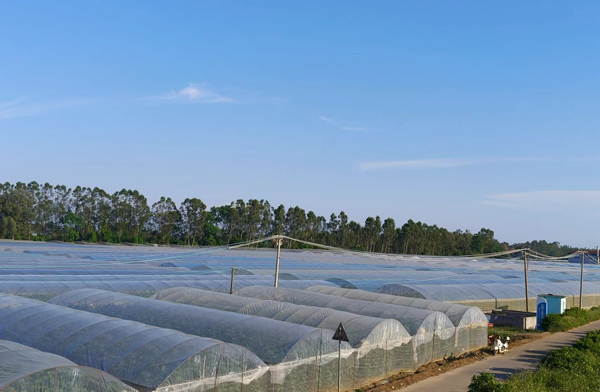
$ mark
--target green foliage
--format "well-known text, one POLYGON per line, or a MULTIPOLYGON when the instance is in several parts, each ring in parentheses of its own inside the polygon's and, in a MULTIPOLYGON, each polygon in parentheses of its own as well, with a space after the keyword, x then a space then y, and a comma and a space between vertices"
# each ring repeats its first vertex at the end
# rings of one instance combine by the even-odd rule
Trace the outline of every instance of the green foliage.
MULTIPOLYGON (((331 246, 364 251, 448 256, 495 252, 508 249, 508 245, 495 239, 493 230, 483 228, 476 234, 462 230, 451 231, 440 227, 410 220, 398 228, 393 218, 368 217, 363 224, 350 220, 345 211, 325 217, 299 207, 272 206, 267 200, 237 200, 227 205, 208 207, 198 198, 187 198, 178 206, 171 198, 163 197, 150 206, 145 196, 134 190, 123 189, 111 194, 99 188, 81 187, 70 188, 60 185, 19 182, 0 184, 0 238, 124 243, 152 243, 194 245, 222 245, 260 239, 277 233, 307 241, 331 246)), ((305 248, 312 246, 298 243, 285 243, 286 247, 305 248)), ((269 242, 258 246, 272 246, 269 242)))
POLYGON ((482 237, 478 234, 476 234, 472 237, 470 245, 470 250, 475 254, 480 254, 484 253, 484 245, 482 237))
POLYGON ((544 331, 538 330, 530 330, 522 329, 514 327, 506 326, 495 326, 488 328, 488 335, 494 335, 507 336, 511 338, 511 340, 518 334, 524 334, 522 333, 533 334, 541 333, 544 331))
POLYGON ((588 310, 576 308, 567 309, 564 314, 548 314, 542 321, 541 326, 544 331, 555 332, 563 332, 586 324, 600 319, 600 307, 594 307, 588 310))
POLYGON ((471 382, 469 386, 468 392, 507 392, 511 391, 510 387, 503 383, 496 381, 493 375, 489 373, 483 372, 479 375, 473 376, 471 382))
POLYGON ((535 241, 523 243, 518 243, 511 245, 513 248, 518 249, 529 248, 537 252, 547 255, 551 256, 560 257, 568 255, 580 249, 574 248, 566 245, 562 245, 558 242, 547 243, 544 239, 540 241, 535 241))
POLYGON ((2 231, 4 238, 15 239, 16 235, 18 238, 17 227, 15 220, 11 217, 11 216, 7 216, 2 219, 2 231))

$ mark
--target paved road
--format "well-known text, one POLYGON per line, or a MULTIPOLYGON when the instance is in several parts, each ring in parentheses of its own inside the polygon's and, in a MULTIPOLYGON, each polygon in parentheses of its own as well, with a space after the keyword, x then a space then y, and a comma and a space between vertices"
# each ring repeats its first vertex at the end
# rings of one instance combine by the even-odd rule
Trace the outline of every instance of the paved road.
POLYGON ((506 379, 511 375, 521 371, 535 368, 538 361, 544 358, 551 351, 562 347, 571 345, 588 331, 600 329, 600 320, 567 332, 557 333, 510 350, 507 354, 490 357, 481 361, 453 370, 438 376, 427 379, 402 389, 402 392, 467 392, 472 376, 484 371, 492 374, 498 379, 506 379))

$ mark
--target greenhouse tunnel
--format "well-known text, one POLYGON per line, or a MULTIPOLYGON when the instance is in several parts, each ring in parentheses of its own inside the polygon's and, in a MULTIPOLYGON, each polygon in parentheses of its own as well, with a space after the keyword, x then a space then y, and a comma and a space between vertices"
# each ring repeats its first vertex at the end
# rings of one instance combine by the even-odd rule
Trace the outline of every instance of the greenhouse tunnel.
MULTIPOLYGON (((125 281, 108 276, 100 277, 90 277, 89 281, 85 276, 72 277, 78 279, 62 279, 58 276, 55 281, 46 278, 35 281, 28 279, 10 281, 0 279, 0 293, 17 295, 22 297, 46 301, 64 292, 85 288, 100 289, 145 297, 149 297, 165 289, 176 287, 188 287, 229 293, 230 287, 230 280, 198 280, 194 279, 176 280, 162 278, 155 280, 131 280, 125 281)), ((234 289, 238 289, 254 285, 272 286, 272 281, 263 280, 259 281, 251 281, 236 279, 234 283, 234 289)), ((303 289, 319 283, 296 280, 281 282, 281 286, 290 288, 303 289)))
POLYGON ((61 356, 79 365, 102 370, 142 391, 165 391, 172 386, 178 386, 180 391, 214 390, 214 386, 219 386, 219 391, 238 391, 244 383, 259 384, 268 368, 258 357, 245 348, 211 339, 188 335, 177 331, 154 327, 131 321, 118 319, 15 296, 1 294, 0 299, 0 338, 25 345, 39 350, 61 356))
MULTIPOLYGON (((269 370, 274 381, 283 391, 292 390, 309 390, 313 388, 313 382, 318 382, 319 390, 324 390, 337 384, 338 341, 332 340, 334 331, 289 323, 266 318, 169 302, 94 289, 81 289, 64 293, 52 299, 50 303, 84 311, 141 322, 146 324, 237 344, 249 349, 267 364, 272 365, 269 370), (315 368, 319 368, 318 379, 314 376, 315 368)), ((346 359, 342 371, 350 376, 353 370, 352 365, 354 350, 348 343, 342 343, 342 355, 346 359)), ((352 386, 350 377, 349 385, 352 386)))
POLYGON ((441 312, 447 316, 456 328, 457 340, 457 353, 475 350, 487 346, 487 335, 488 321, 486 316, 480 308, 472 306, 467 306, 445 302, 375 293, 361 290, 355 290, 322 286, 314 286, 306 289, 307 291, 352 299, 405 306, 441 312))
POLYGON ((411 337, 404 327, 396 320, 364 316, 332 309, 245 297, 213 292, 205 290, 181 288, 172 288, 160 292, 152 298, 183 304, 215 309, 268 318, 292 323, 335 331, 342 322, 351 344, 356 350, 355 377, 366 382, 383 378, 392 373, 413 368, 411 337))
POLYGON ((300 290, 255 286, 250 286, 234 292, 234 294, 239 296, 293 303, 293 304, 323 307, 372 317, 394 319, 400 322, 412 336, 412 345, 417 358, 415 366, 452 355, 456 351, 455 342, 455 327, 445 314, 439 312, 388 304, 342 298, 300 290))
MULTIPOLYGON (((420 296, 429 300, 446 301, 467 306, 475 306, 484 311, 501 308, 522 311, 526 310, 525 299, 525 286, 523 282, 517 284, 504 284, 500 283, 482 284, 473 283, 469 284, 440 286, 436 285, 394 284, 387 285, 379 291, 383 294, 400 295, 408 290, 418 292, 420 296)), ((567 297, 567 308, 579 307, 579 300, 580 286, 579 282, 565 282, 561 283, 529 283, 529 309, 535 309, 538 294, 548 294, 563 295, 567 297)), ((600 306, 600 282, 586 281, 583 286, 583 307, 600 306)))
POLYGON ((140 297, 94 289, 81 289, 64 293, 52 299, 49 303, 60 305, 110 316, 133 320, 151 325, 174 329, 183 332, 241 345, 248 348, 267 364, 273 364, 309 358, 320 352, 319 348, 323 344, 331 349, 322 353, 327 354, 338 347, 329 343, 325 340, 329 333, 324 330, 258 317, 140 297))
POLYGON ((0 391, 9 392, 135 392, 135 390, 109 374, 97 369, 79 366, 70 360, 54 354, 44 352, 15 342, 0 340, 0 391))

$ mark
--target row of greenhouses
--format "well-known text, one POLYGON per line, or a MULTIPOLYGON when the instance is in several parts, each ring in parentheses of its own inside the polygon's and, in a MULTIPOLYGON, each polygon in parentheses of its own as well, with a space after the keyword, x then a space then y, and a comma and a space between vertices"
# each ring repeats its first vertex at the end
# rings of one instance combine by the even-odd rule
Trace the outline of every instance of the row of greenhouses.
MULTIPOLYGON (((96 289, 80 289, 66 292, 46 302, 9 295, 0 295, 0 339, 24 345, 41 352, 60 356, 73 366, 100 369, 139 391, 296 391, 328 391, 335 387, 337 379, 337 342, 332 339, 334 330, 340 321, 346 324, 350 342, 341 346, 342 373, 345 387, 355 388, 398 371, 415 370, 420 364, 470 350, 469 341, 462 347, 455 346, 455 332, 445 313, 434 314, 434 318, 446 321, 447 331, 436 331, 435 321, 426 320, 416 327, 414 322, 406 329, 400 319, 409 325, 408 317, 380 318, 326 308, 250 298, 243 293, 232 295, 198 289, 177 288, 161 291, 153 299, 96 289)), ((301 290, 277 289, 299 294, 309 293, 301 290)), ((473 337, 477 336, 477 325, 473 325, 473 337)), ((470 342, 480 347, 486 343, 470 342)), ((417 319, 423 315, 411 316, 417 319)))
MULTIPOLYGON (((422 364, 479 349, 487 344, 487 318, 482 310, 525 307, 524 264, 520 259, 481 259, 465 257, 429 257, 306 250, 282 250, 277 288, 274 275, 276 256, 272 249, 183 248, 131 246, 82 246, 67 244, 0 241, 0 321, 0 340, 30 348, 41 355, 60 356, 69 370, 87 375, 74 387, 41 388, 43 375, 53 370, 41 366, 25 374, 7 377, 6 387, 29 377, 29 390, 86 391, 85 382, 96 382, 96 390, 181 392, 192 391, 336 391, 338 359, 341 363, 343 389, 357 389, 398 372, 415 370, 422 364), (341 322, 350 340, 339 347, 332 335, 341 322)), ((574 304, 579 293, 580 266, 560 262, 531 260, 528 266, 530 302, 539 294, 563 294, 569 296, 568 306, 574 304)), ((600 270, 594 263, 585 265, 584 304, 593 305, 600 294, 600 270)))

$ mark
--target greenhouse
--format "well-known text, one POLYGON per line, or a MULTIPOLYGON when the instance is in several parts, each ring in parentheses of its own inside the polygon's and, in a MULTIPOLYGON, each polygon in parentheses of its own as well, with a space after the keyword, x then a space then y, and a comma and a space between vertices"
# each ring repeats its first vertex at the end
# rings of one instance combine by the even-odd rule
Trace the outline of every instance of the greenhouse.
POLYGON ((445 314, 439 312, 396 305, 349 299, 299 290, 253 286, 233 292, 236 295, 266 300, 271 300, 296 304, 329 308, 371 317, 390 319, 394 319, 400 322, 412 336, 412 344, 416 361, 415 366, 450 356, 456 351, 455 342, 455 327, 445 314))
MULTIPOLYGON (((471 283, 473 284, 435 286, 437 285, 392 284, 382 287, 378 292, 387 294, 441 301, 445 301, 470 306, 475 306, 485 311, 502 308, 514 310, 525 310, 525 284, 502 284, 498 283, 484 284, 471 283)), ((567 307, 579 307, 580 282, 565 282, 563 283, 529 283, 529 309, 535 309, 537 296, 541 294, 555 294, 567 296, 567 307)), ((583 307, 600 306, 600 282, 585 282, 583 286, 583 307)))
MULTIPOLYGON (((77 364, 102 370, 142 391, 155 391, 167 392, 176 386, 178 391, 210 391, 219 385, 219 391, 239 391, 244 384, 255 385, 263 381, 263 375, 268 369, 264 363, 247 349, 215 340, 198 337, 167 329, 157 328, 131 321, 112 318, 33 300, 9 295, 0 295, 0 338, 63 357, 77 364)), ((255 390, 260 391, 262 386, 258 385, 255 390)))
MULTIPOLYGON (((303 326, 265 318, 139 297, 124 294, 92 289, 83 289, 64 293, 51 300, 50 303, 101 314, 108 316, 132 320, 152 325, 241 345, 249 349, 267 364, 273 365, 269 370, 274 383, 283 391, 295 389, 300 391, 312 389, 314 381, 321 388, 327 388, 337 384, 337 371, 338 343, 332 339, 334 332, 330 330, 303 326), (318 377, 315 381, 315 369, 318 369, 318 377)), ((352 379, 354 349, 347 343, 343 343, 344 372, 352 379)))
MULTIPOLYGON (((77 280, 63 280, 58 277, 56 281, 46 279, 37 281, 23 280, 14 281, 0 280, 0 293, 16 295, 37 300, 46 301, 64 292, 85 288, 100 289, 145 297, 149 297, 165 289, 176 287, 188 287, 230 293, 230 280, 204 280, 188 279, 176 280, 166 279, 142 281, 138 280, 123 281, 107 276, 101 277, 92 277, 88 280, 84 277, 77 280)), ((272 286, 272 280, 253 280, 235 279, 234 284, 235 290, 254 285, 272 286)), ((281 281, 280 287, 303 289, 319 283, 314 281, 281 281)), ((335 285, 327 282, 322 282, 333 286, 335 285)))
POLYGON ((237 296, 196 289, 174 288, 159 292, 154 298, 166 301, 215 309, 269 318, 281 321, 335 331, 341 322, 343 323, 351 345, 356 349, 354 365, 354 378, 366 383, 370 381, 380 379, 398 371, 414 369, 410 343, 411 337, 404 327, 396 320, 370 317, 331 309, 237 296))
POLYGON ((6 392, 135 392, 135 390, 114 377, 100 370, 86 367, 82 367, 67 359, 56 355, 44 352, 10 341, 0 340, 0 390, 6 392))
POLYGON ((447 316, 456 328, 457 340, 457 353, 465 352, 475 350, 487 346, 487 331, 488 321, 486 316, 481 309, 477 308, 444 302, 374 293, 361 290, 354 290, 324 286, 314 286, 306 289, 306 290, 317 293, 330 295, 353 299, 398 305, 442 312, 447 316))

